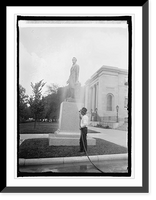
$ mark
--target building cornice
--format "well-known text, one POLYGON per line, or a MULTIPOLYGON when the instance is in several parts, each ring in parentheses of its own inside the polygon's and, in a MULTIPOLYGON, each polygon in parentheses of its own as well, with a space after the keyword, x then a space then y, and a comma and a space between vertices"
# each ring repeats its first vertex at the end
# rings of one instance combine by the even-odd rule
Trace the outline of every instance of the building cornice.
POLYGON ((123 69, 115 67, 103 65, 96 73, 100 74, 102 72, 106 72, 104 71, 110 72, 122 74, 126 74, 127 76, 128 72, 126 69, 123 69))
POLYGON ((85 84, 87 85, 88 84, 92 82, 98 77, 99 77, 104 74, 107 73, 107 75, 109 71, 110 75, 114 73, 115 74, 117 75, 118 74, 128 75, 128 70, 126 69, 122 69, 115 67, 103 65, 103 66, 92 75, 90 79, 87 80, 85 84))

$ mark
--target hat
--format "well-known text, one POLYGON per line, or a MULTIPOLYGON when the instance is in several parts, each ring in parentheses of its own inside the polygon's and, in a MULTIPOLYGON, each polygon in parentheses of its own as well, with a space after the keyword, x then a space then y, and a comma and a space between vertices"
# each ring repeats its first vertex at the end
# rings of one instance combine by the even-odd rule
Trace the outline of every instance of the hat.
POLYGON ((80 111, 82 114, 86 114, 87 110, 84 106, 80 111))

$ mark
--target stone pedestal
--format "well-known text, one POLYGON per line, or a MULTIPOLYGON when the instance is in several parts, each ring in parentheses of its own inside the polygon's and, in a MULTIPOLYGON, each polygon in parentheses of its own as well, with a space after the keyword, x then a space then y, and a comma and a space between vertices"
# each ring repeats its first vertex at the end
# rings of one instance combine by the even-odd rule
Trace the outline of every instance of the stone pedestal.
POLYGON ((62 102, 61 105, 60 109, 59 126, 59 131, 62 135, 63 133, 68 134, 78 134, 80 133, 79 126, 79 110, 81 109, 82 105, 83 104, 72 102, 62 102))
MULTIPOLYGON (((49 134, 49 146, 79 146, 79 143, 80 135, 76 134, 78 135, 70 134, 49 134)), ((88 146, 92 145, 96 145, 96 140, 93 138, 87 136, 87 144, 88 146)))
MULTIPOLYGON (((83 106, 83 104, 74 102, 62 102, 60 109, 59 128, 59 130, 54 134, 49 134, 49 145, 58 146, 78 146, 79 144, 80 133, 79 126, 79 111, 83 106)), ((90 137, 87 137, 88 146, 89 145, 96 145, 96 140, 90 137)))

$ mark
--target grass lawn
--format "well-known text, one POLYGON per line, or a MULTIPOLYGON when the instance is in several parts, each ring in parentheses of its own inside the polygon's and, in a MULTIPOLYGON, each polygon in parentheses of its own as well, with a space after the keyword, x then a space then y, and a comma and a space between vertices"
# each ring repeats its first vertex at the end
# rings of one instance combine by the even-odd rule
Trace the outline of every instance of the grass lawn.
POLYGON ((28 133, 32 134, 39 133, 37 134, 42 133, 42 134, 45 133, 54 133, 58 128, 58 123, 54 123, 42 122, 37 122, 35 130, 34 127, 34 122, 30 122, 28 123, 20 123, 19 126, 19 130, 20 134, 30 134, 28 133))
MULTIPOLYGON (((63 157, 81 156, 83 155, 79 153, 79 146, 49 146, 49 142, 48 138, 41 138, 39 139, 28 139, 26 140, 20 145, 19 150, 19 158, 31 159, 36 158, 44 158, 63 157)), ((88 146, 88 154, 91 155, 99 155, 114 154, 127 153, 127 148, 123 147, 113 143, 100 139, 96 139, 96 145, 94 146, 88 146)))
MULTIPOLYGON (((52 122, 54 123, 42 122, 37 122, 35 130, 34 127, 34 122, 30 122, 28 123, 23 123, 19 124, 19 133, 22 134, 37 134, 50 133, 54 133, 58 128, 58 123, 52 122)), ((98 132, 90 130, 88 130, 88 133, 98 133, 98 132)))

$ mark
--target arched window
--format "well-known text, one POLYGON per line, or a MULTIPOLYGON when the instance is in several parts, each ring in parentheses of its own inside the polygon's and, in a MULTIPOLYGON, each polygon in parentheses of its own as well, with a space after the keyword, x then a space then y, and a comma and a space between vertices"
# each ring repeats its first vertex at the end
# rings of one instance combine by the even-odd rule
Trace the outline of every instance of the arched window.
POLYGON ((108 94, 107 97, 107 111, 112 111, 113 109, 113 95, 112 94, 108 94))

